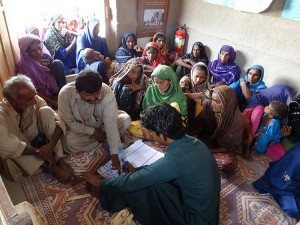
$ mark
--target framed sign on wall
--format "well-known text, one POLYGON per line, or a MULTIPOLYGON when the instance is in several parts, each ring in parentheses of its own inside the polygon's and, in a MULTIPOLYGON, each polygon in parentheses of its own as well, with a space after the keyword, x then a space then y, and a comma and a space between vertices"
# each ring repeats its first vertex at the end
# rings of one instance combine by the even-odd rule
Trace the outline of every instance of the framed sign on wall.
POLYGON ((138 38, 143 37, 149 37, 153 36, 153 34, 157 32, 161 32, 165 33, 166 31, 167 20, 168 16, 168 12, 169 0, 138 0, 138 19, 137 36, 138 38))

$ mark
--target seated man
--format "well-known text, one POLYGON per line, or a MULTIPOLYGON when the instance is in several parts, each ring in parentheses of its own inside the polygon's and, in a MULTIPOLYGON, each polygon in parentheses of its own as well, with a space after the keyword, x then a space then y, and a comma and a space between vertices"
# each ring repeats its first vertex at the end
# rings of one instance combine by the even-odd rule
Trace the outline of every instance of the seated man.
POLYGON ((24 174, 31 175, 37 172, 39 168, 44 169, 53 174, 60 182, 65 183, 72 181, 73 177, 73 169, 63 161, 63 151, 61 143, 59 140, 62 135, 65 128, 64 124, 58 120, 54 111, 48 107, 45 101, 38 96, 35 88, 30 78, 24 75, 19 75, 11 78, 4 83, 2 95, 3 94, 4 98, 0 103, 0 151, 1 163, 6 176, 12 180, 16 180, 24 174))
POLYGON ((106 74, 106 67, 108 68, 110 64, 110 59, 108 63, 107 60, 108 59, 105 59, 103 55, 96 51, 91 48, 87 48, 83 50, 82 57, 85 64, 85 68, 83 69, 89 69, 97 71, 102 77, 104 83, 108 84, 108 78, 106 74))
POLYGON ((184 134, 184 129, 181 120, 181 115, 171 106, 162 102, 161 104, 150 107, 141 119, 144 135, 147 139, 155 141, 168 146, 164 157, 150 165, 135 169, 130 163, 126 162, 124 168, 128 166, 127 173, 115 178, 107 179, 100 181, 99 176, 89 175, 85 175, 85 178, 94 190, 98 186, 102 208, 110 212, 116 212, 121 210, 126 207, 130 208, 136 220, 143 225, 172 224, 181 225, 206 225, 217 225, 219 221, 220 187, 220 178, 216 162, 208 148, 199 140, 184 134))
POLYGON ((114 166, 119 169, 120 165, 118 154, 120 139, 119 133, 125 132, 129 126, 131 122, 129 115, 122 111, 118 111, 117 103, 114 95, 110 87, 103 83, 102 84, 102 79, 98 72, 90 70, 82 70, 76 77, 75 82, 70 83, 63 87, 59 93, 58 102, 59 107, 58 110, 59 115, 66 124, 67 128, 66 134, 64 137, 65 150, 70 153, 71 152, 89 151, 105 141, 106 137, 112 152, 112 157, 111 159, 114 166))

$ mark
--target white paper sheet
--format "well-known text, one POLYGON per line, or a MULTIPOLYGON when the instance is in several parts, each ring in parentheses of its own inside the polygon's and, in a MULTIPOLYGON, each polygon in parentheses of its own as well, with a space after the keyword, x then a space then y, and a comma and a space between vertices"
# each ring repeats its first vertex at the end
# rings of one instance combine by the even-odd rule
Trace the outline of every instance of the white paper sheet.
POLYGON ((274 0, 235 0, 235 5, 234 9, 236 10, 248 12, 255 13, 259 13, 265 11, 270 5, 273 1, 274 0))
MULTIPOLYGON (((142 142, 142 140, 138 140, 120 153, 119 154, 120 161, 122 166, 123 164, 122 159, 124 162, 126 161, 130 162, 134 167, 138 167, 146 165, 149 165, 156 161, 160 158, 164 156, 164 154, 160 152, 159 152, 142 142)), ((98 173, 105 178, 110 178, 115 177, 119 175, 117 170, 112 170, 112 164, 110 160, 109 162, 97 169, 98 173)))

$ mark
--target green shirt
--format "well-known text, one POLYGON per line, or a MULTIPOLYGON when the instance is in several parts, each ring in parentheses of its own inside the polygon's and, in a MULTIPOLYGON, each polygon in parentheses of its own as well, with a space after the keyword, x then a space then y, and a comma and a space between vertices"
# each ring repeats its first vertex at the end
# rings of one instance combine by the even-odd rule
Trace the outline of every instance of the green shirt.
MULTIPOLYGON (((199 140, 187 135, 178 140, 174 140, 167 148, 165 156, 148 166, 143 167, 139 170, 131 174, 125 174, 119 177, 111 179, 103 180, 101 184, 101 188, 105 189, 111 193, 124 194, 143 190, 152 185, 168 182, 179 189, 180 196, 183 206, 178 206, 183 208, 185 220, 189 224, 218 224, 219 213, 220 185, 220 177, 216 162, 208 148, 199 140)), ((156 207, 152 207, 154 211, 156 207)))

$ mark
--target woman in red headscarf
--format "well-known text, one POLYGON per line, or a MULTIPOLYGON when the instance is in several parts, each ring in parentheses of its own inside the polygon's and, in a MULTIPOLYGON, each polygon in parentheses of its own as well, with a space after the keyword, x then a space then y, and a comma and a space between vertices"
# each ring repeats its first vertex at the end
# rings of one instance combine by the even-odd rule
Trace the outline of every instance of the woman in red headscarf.
POLYGON ((145 47, 142 56, 140 59, 142 62, 144 66, 144 70, 146 75, 150 78, 151 74, 155 68, 159 65, 164 65, 166 64, 165 60, 161 55, 159 46, 154 42, 149 42, 145 47))

